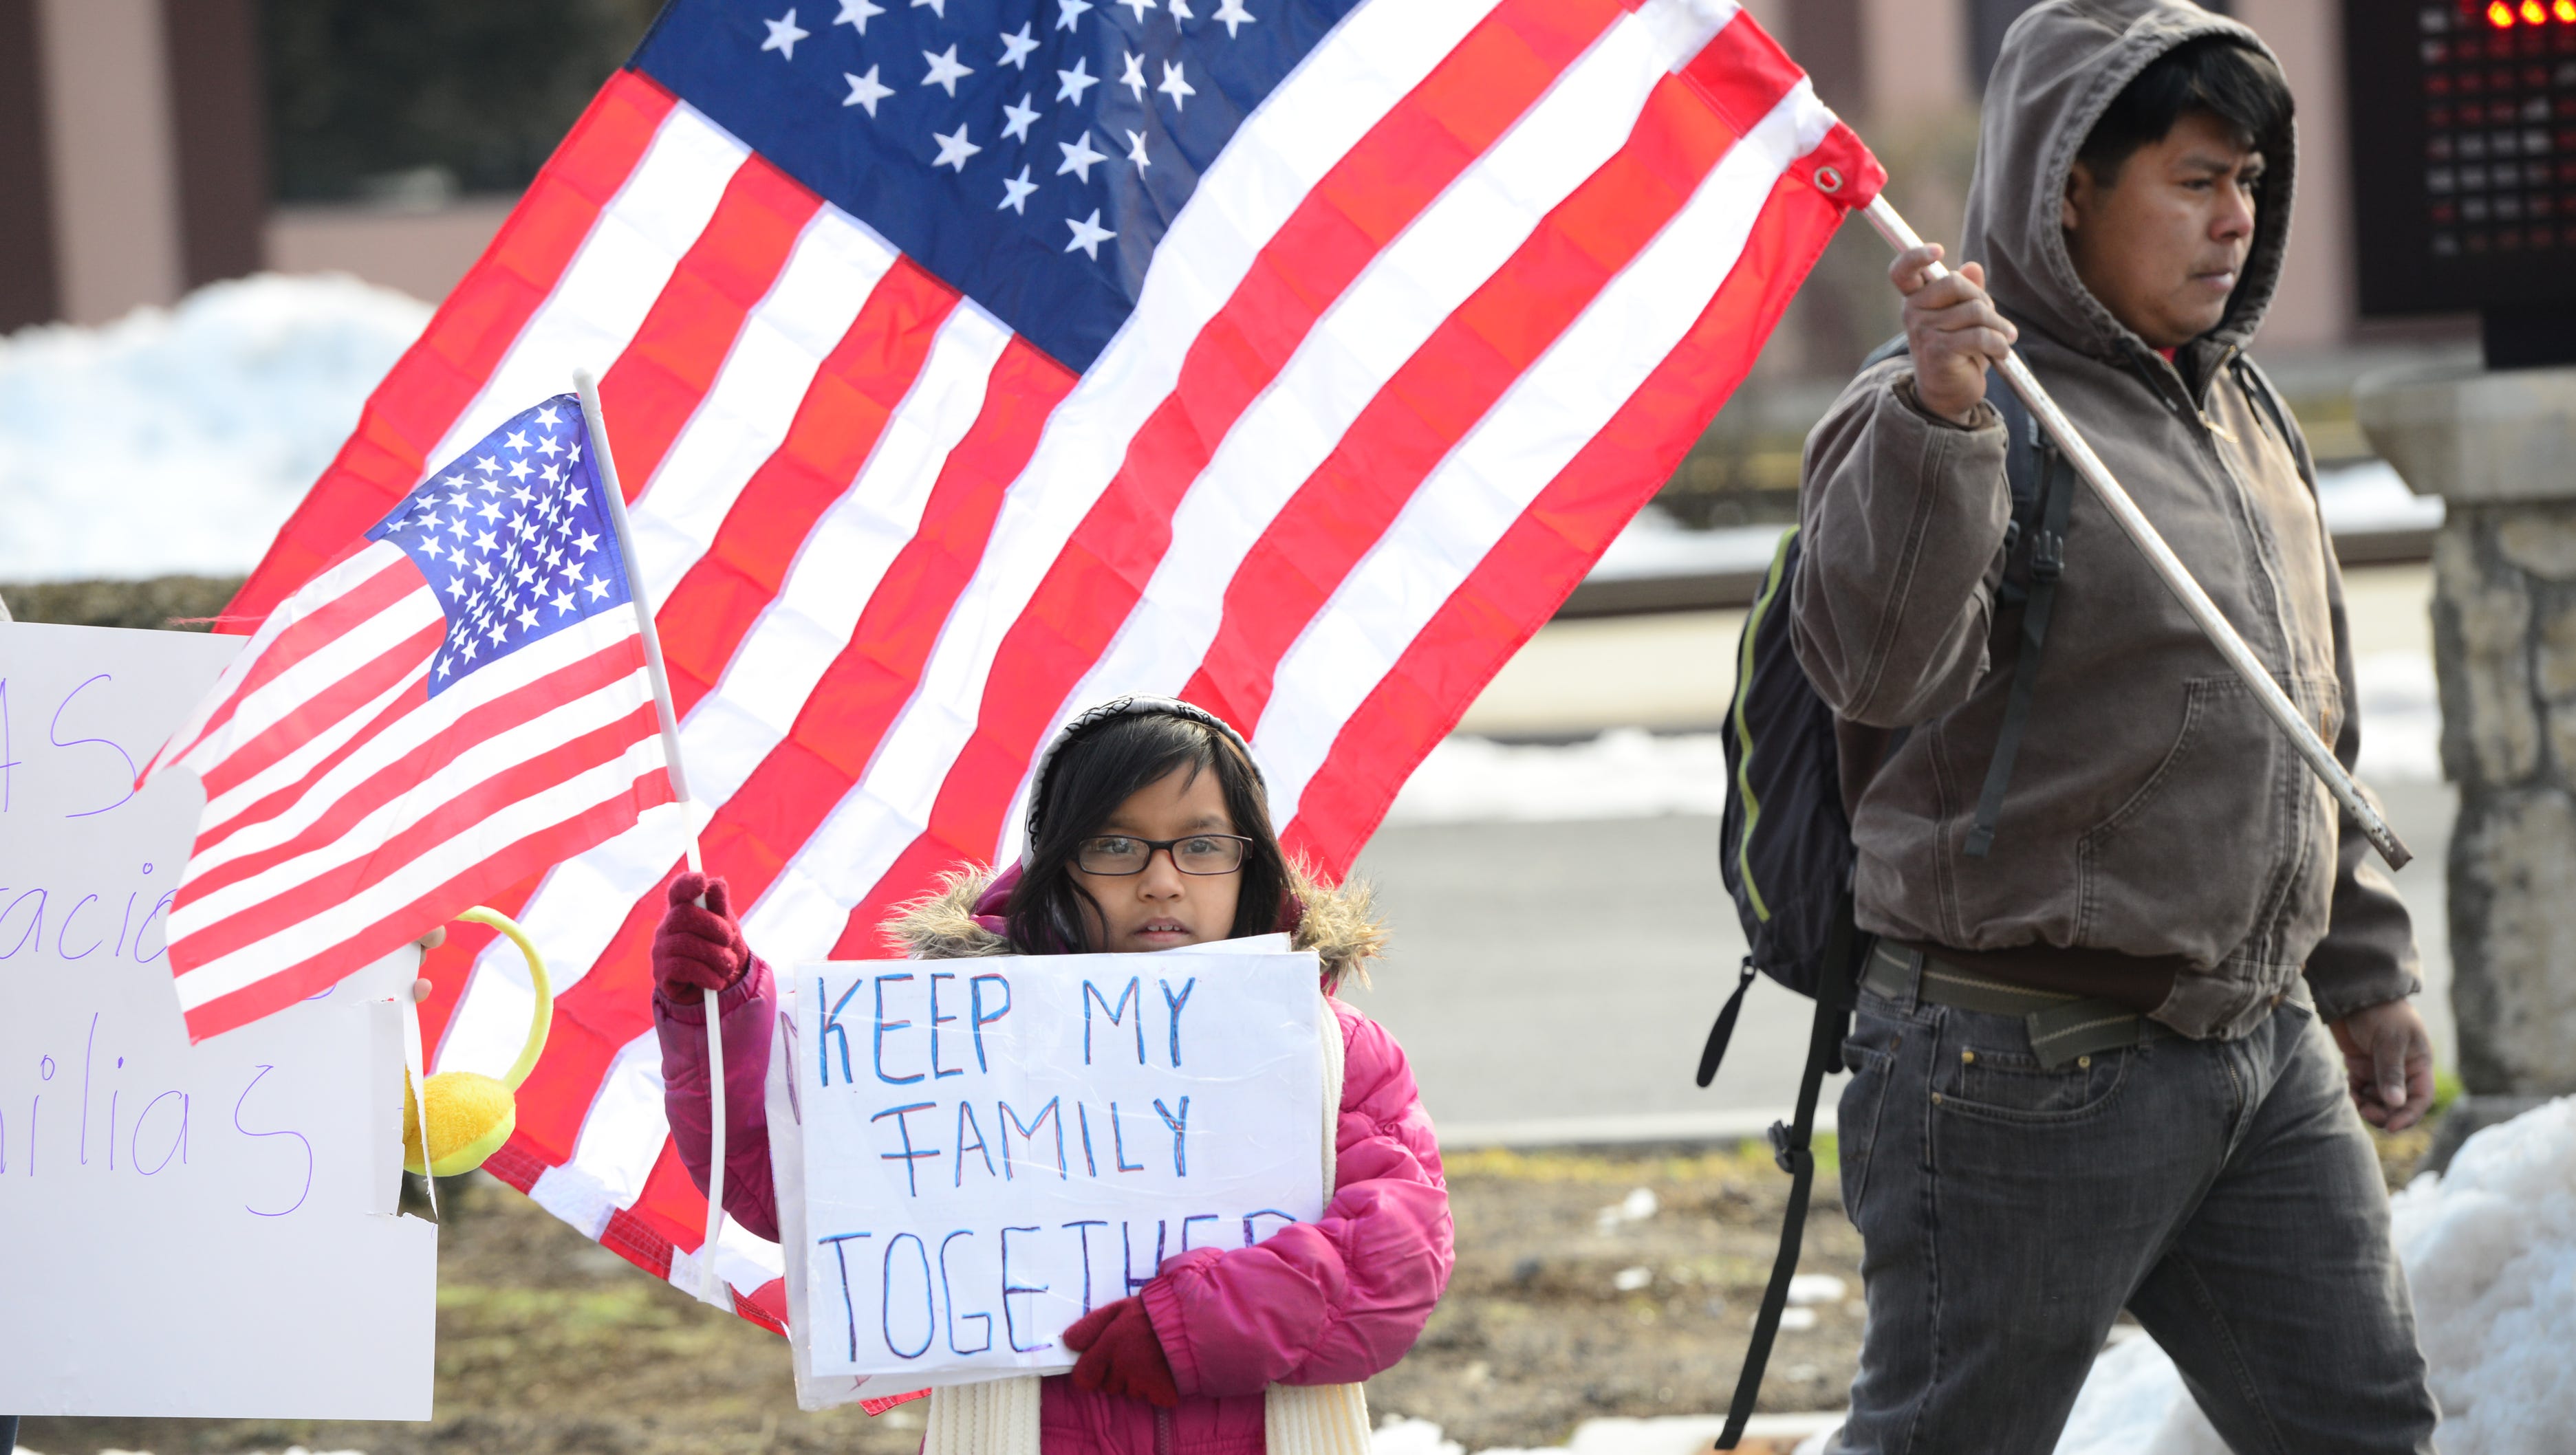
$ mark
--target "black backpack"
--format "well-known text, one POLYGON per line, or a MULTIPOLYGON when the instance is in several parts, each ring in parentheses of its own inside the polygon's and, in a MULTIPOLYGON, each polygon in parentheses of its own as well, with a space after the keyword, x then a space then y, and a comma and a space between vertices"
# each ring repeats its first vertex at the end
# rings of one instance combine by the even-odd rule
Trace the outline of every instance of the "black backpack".
MULTIPOLYGON (((1721 874, 1738 910, 1750 951, 1706 1041, 1697 1073, 1698 1086, 1709 1086, 1727 1047, 1745 995, 1758 971, 1815 1002, 1815 1014, 1793 1119, 1768 1130, 1776 1163, 1793 1178, 1780 1246, 1718 1450, 1735 1449, 1752 1410, 1799 1258, 1815 1169, 1811 1143, 1815 1108, 1826 1069, 1839 1063, 1861 964, 1874 942, 1855 925, 1852 892, 1855 853, 1843 798, 1844 771, 1835 715, 1810 682, 1792 649, 1787 605, 1802 553, 1795 528, 1784 535, 1740 635, 1736 690, 1723 725, 1728 787, 1721 828, 1721 874)), ((1999 606, 2022 611, 2010 700, 1980 798, 1967 852, 1982 858, 1991 843, 2030 705, 2038 658, 2052 612, 2074 479, 1998 371, 1989 371, 1987 394, 2009 431, 2006 470, 2013 502, 1999 606)), ((1864 370, 1905 351, 1901 337, 1871 354, 1864 370)))

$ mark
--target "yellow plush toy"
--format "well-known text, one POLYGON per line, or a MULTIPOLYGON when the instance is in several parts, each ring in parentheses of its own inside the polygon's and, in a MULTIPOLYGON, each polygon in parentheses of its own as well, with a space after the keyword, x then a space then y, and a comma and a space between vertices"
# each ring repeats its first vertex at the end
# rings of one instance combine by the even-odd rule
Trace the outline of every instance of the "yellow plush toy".
POLYGON ((407 1081, 405 1093, 404 1140, 406 1169, 414 1173, 453 1176, 475 1169, 507 1140, 515 1128, 515 1091, 531 1071, 545 1047, 551 1020, 551 990, 541 955, 515 922, 494 910, 478 906, 459 914, 458 919, 490 925, 511 940, 525 956, 533 984, 534 1002, 531 1027, 520 1055, 501 1079, 463 1070, 447 1071, 426 1078, 422 1099, 427 1103, 428 1153, 424 1156, 421 1113, 407 1081))

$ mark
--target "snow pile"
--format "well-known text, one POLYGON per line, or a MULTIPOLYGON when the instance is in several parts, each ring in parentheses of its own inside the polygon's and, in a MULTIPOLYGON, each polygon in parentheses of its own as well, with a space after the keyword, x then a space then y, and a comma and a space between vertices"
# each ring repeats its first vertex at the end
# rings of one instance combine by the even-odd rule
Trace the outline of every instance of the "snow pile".
POLYGON ((2470 1138, 2442 1178, 2421 1177, 2393 1203, 2395 1243, 2408 1271, 2434 1391, 2445 1413, 2441 1443, 2451 1455, 2528 1455, 2565 1450, 2576 1425, 2576 1381, 2567 1373, 2569 1350, 2576 1350, 2576 1099, 2561 1099, 2470 1138))
POLYGON ((2417 496, 2392 466, 2377 459, 2320 472, 2317 484, 2320 512, 2331 534, 2342 535, 2428 531, 2439 528, 2445 518, 2445 501, 2439 496, 2417 496))
POLYGON ((1589 573, 1588 580, 1649 579, 1716 574, 1760 573, 1768 570, 1786 525, 1764 524, 1701 530, 1686 527, 1658 506, 1650 504, 1640 511, 1613 541, 1589 573))
POLYGON ((201 288, 172 309, 145 308, 102 328, 38 325, 0 339, 0 500, 6 500, 8 529, 0 534, 0 581, 146 577, 173 572, 246 573, 354 427, 362 402, 429 319, 428 304, 349 278, 263 276, 201 288))
POLYGON ((2440 749, 2441 719, 2434 661, 2428 653, 2414 650, 2363 652, 2356 658, 2356 693, 2363 737, 2357 771, 2364 782, 2437 782, 2441 780, 2440 749))
MULTIPOLYGON (((1571 744, 1506 744, 1471 735, 1456 735, 1437 745, 1405 783, 1384 821, 1391 826, 1480 822, 1624 819, 1722 813, 1726 786, 1722 733, 1658 734, 1625 726, 1571 744)), ((2364 731, 2359 775, 2368 783, 2440 782, 2440 718, 2431 660, 2419 651, 2365 653, 2357 664, 2364 731)))
MULTIPOLYGON (((2393 1240, 2408 1277, 2433 1390, 2444 1412, 2439 1442, 2447 1455, 2563 1455, 2576 1424, 2576 1380, 2567 1377, 2568 1350, 2576 1348, 2576 1098, 2569 1097, 2477 1134, 2458 1152, 2446 1176, 2421 1176, 2392 1201, 2393 1240)), ((2058 1448, 2058 1455, 2222 1455, 2224 1448, 2191 1401, 2170 1361, 2149 1341, 2133 1339, 2098 1359, 2058 1448)))
POLYGON ((1718 814, 1723 808, 1726 779, 1721 735, 1710 733, 1658 736, 1636 728, 1616 728, 1587 741, 1561 746, 1503 744, 1472 736, 1455 736, 1438 745, 1410 777, 1385 819, 1390 825, 1469 822, 1639 818, 1678 814, 1718 814))
MULTIPOLYGON (((1688 528, 1651 503, 1617 536, 1590 573, 1590 579, 1648 579, 1708 575, 1734 575, 1767 571, 1785 525, 1761 524, 1703 530, 1688 528)), ((2330 531, 2340 536, 2431 531, 2441 525, 2445 512, 2442 498, 2415 495, 2391 466, 2377 459, 2322 471, 2317 484, 2320 511, 2330 531)))

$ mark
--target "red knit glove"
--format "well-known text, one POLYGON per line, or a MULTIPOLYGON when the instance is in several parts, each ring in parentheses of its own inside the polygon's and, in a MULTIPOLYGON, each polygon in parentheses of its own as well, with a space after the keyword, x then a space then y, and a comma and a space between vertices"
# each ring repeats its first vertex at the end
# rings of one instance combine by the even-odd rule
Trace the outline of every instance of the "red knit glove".
POLYGON ((669 886, 668 907, 651 946, 651 962, 657 988, 673 1002, 695 1002, 696 996, 682 993, 687 986, 718 993, 738 982, 752 961, 749 946, 729 912, 729 889, 725 880, 685 871, 669 886), (694 902, 703 894, 705 907, 694 902))
POLYGON ((1165 1408, 1177 1407, 1180 1398, 1168 1359, 1140 1299, 1129 1297, 1100 1307, 1063 1330, 1062 1342, 1082 1355, 1070 1375, 1076 1388, 1137 1399, 1165 1408))

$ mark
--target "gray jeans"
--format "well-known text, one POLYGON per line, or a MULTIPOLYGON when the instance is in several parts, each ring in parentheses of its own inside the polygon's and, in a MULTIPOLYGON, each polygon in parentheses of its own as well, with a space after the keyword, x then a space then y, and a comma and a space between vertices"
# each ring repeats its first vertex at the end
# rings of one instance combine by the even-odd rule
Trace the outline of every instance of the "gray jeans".
POLYGON ((2125 1306, 2172 1357, 2197 1402, 2238 1455, 2431 1451, 2436 1419, 2406 1288, 2392 1251, 2383 1178, 2328 1034, 2308 1007, 2285 1001, 2262 1027, 2234 1043, 2167 1037, 2051 1072, 2038 1068, 2019 1020, 1864 993, 1845 1057, 1851 1071, 1838 1120, 1843 1199, 1863 1239, 1867 1326, 1841 1449, 1873 1455, 2049 1455, 2114 1317, 2125 1306))

